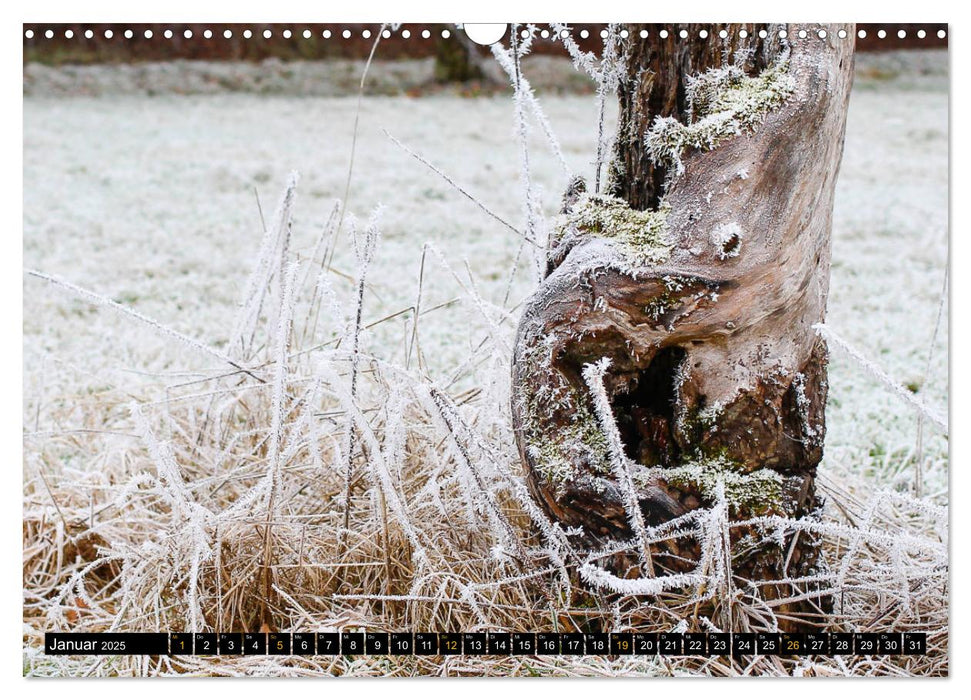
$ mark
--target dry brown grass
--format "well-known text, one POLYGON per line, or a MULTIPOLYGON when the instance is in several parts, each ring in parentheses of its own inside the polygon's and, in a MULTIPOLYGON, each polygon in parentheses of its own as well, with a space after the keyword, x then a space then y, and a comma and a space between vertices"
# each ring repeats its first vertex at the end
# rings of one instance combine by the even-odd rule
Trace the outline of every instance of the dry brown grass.
MULTIPOLYGON (((421 333, 415 333, 408 366, 380 359, 360 321, 360 284, 343 301, 330 290, 329 275, 314 276, 332 243, 323 238, 313 259, 298 267, 288 265, 289 194, 267 235, 228 355, 194 343, 102 299, 87 297, 122 314, 119 323, 144 323, 223 363, 197 379, 64 399, 49 411, 52 425, 78 426, 64 431, 25 432, 24 543, 24 673, 37 676, 209 674, 401 676, 424 675, 938 675, 947 674, 948 590, 946 509, 901 494, 879 491, 844 474, 826 474, 821 481, 828 503, 823 523, 765 522, 767 538, 783 529, 807 528, 822 536, 828 573, 819 580, 835 594, 838 612, 825 622, 829 630, 930 632, 926 657, 599 658, 283 657, 48 657, 41 655, 44 631, 240 631, 244 630, 503 631, 751 631, 775 629, 774 601, 763 601, 725 567, 720 534, 728 524, 721 509, 702 510, 682 527, 702 540, 712 555, 704 586, 644 597, 591 587, 578 568, 603 556, 576 550, 526 495, 510 425, 507 382, 513 320, 485 304, 466 286, 466 305, 451 309, 481 342, 449 381, 432 382, 421 369, 421 333), (331 329, 322 343, 309 328, 331 329), (361 353, 349 352, 357 337, 361 353)), ((362 245, 358 282, 365 285, 367 245, 362 245)), ((660 528, 649 533, 655 541, 670 538, 675 530, 660 528)))

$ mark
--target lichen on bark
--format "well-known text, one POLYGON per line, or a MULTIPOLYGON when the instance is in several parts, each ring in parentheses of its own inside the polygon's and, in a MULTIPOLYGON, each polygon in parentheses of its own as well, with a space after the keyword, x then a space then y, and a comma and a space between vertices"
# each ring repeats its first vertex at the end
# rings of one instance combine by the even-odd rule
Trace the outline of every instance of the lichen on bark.
POLYGON ((593 415, 583 403, 579 403, 573 415, 573 422, 553 436, 543 434, 533 426, 526 426, 525 433, 527 448, 534 457, 537 468, 554 486, 560 486, 576 477, 575 464, 584 464, 595 473, 606 474, 610 472, 607 442, 593 415))
POLYGON ((687 149, 713 150, 727 139, 757 127, 769 112, 783 105, 795 90, 795 81, 788 71, 788 59, 784 56, 755 76, 748 76, 738 65, 730 65, 705 71, 690 78, 687 85, 688 114, 686 123, 669 116, 657 116, 644 137, 646 147, 651 159, 660 166, 670 168, 673 176, 684 174, 682 155, 687 149))

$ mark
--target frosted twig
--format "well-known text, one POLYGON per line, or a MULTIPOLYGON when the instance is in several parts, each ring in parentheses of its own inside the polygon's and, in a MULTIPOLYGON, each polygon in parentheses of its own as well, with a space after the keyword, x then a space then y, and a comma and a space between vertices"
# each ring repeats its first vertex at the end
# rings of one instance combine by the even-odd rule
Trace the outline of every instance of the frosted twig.
POLYGON ((658 577, 630 579, 623 579, 599 567, 586 563, 580 567, 579 572, 582 579, 591 585, 623 595, 655 596, 665 591, 677 588, 683 588, 701 585, 707 581, 707 577, 697 573, 674 574, 658 577))
POLYGON ((812 328, 826 340, 835 344, 843 350, 873 376, 899 397, 916 409, 920 414, 940 427, 946 434, 948 430, 947 420, 935 410, 927 405, 898 383, 876 364, 869 360, 858 350, 824 324, 818 322, 812 328))
POLYGON ((567 50, 571 58, 576 69, 585 71, 592 78, 597 79, 600 72, 598 68, 596 58, 593 52, 585 52, 581 50, 573 37, 573 33, 567 25, 562 23, 551 23, 551 27, 557 37, 567 50))

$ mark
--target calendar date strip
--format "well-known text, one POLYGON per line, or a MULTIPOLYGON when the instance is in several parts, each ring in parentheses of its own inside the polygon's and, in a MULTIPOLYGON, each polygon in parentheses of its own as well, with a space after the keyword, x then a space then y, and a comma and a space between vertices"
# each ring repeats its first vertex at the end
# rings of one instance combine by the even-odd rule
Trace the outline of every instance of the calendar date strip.
POLYGON ((371 632, 263 633, 180 633, 45 633, 45 651, 47 655, 187 655, 216 656, 245 655, 318 656, 423 656, 476 655, 505 656, 515 655, 612 656, 634 655, 649 656, 735 656, 758 655, 792 656, 813 655, 920 655, 926 653, 926 633, 732 633, 504 633, 411 632, 397 633, 371 632))

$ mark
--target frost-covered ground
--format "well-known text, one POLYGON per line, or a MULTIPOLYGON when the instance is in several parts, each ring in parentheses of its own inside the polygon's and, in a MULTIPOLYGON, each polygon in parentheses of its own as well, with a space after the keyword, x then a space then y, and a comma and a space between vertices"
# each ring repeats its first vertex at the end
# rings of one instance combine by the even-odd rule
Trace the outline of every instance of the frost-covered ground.
MULTIPOLYGON (((261 216, 270 218, 291 170, 300 172, 291 250, 306 259, 346 187, 357 105, 356 96, 316 97, 255 94, 52 96, 62 88, 31 91, 24 101, 24 265, 100 293, 218 349, 227 346, 235 311, 262 238, 261 216)), ((473 286, 484 299, 517 315, 516 305, 534 288, 533 268, 526 253, 517 268, 518 238, 390 140, 382 129, 419 153, 508 222, 523 227, 520 151, 514 136, 514 107, 508 95, 469 99, 444 93, 422 97, 367 96, 361 105, 347 207, 364 221, 375 206, 383 206, 381 234, 365 297, 364 323, 379 321, 369 332, 369 347, 383 358, 402 363, 410 334, 407 314, 382 320, 414 304, 424 243, 431 242, 451 265, 446 271, 432 253, 426 260, 418 341, 431 378, 440 380, 468 357, 483 336, 467 294, 473 286)), ((948 244, 948 101, 945 53, 862 56, 850 108, 844 159, 837 191, 828 326, 934 410, 947 412, 947 306, 943 301, 948 244)), ((34 278, 24 278, 24 421, 31 452, 50 435, 104 428, 98 398, 212 374, 215 362, 104 308, 71 297, 34 278)), ((947 441, 943 434, 839 349, 833 347, 823 483, 853 499, 883 488, 923 496, 938 505, 947 506, 947 441)), ((596 151, 597 109, 594 95, 541 94, 540 98, 570 169, 589 176, 596 151)), ((531 131, 530 168, 547 214, 554 215, 567 180, 537 127, 531 131)), ((355 257, 345 222, 335 257, 340 295, 351 296, 355 257)), ((65 470, 101 464, 79 446, 76 455, 61 443, 57 450, 65 470)), ((463 376, 469 389, 497 379, 484 371, 463 376)), ((330 329, 318 328, 320 341, 331 339, 330 329)), ((66 84, 40 71, 52 85, 66 84)))
MULTIPOLYGON (((268 217, 291 170, 301 174, 293 229, 298 252, 308 252, 345 187, 357 98, 307 98, 236 94, 235 95, 24 99, 24 264, 93 289, 216 346, 226 341, 231 317, 262 232, 257 197, 268 217)), ((845 152, 836 201, 829 324, 899 381, 919 387, 919 396, 943 412, 947 396, 947 308, 929 365, 928 360, 944 282, 948 207, 946 54, 929 52, 862 57, 850 109, 845 152)), ((416 150, 511 223, 523 222, 512 102, 503 95, 472 100, 452 96, 364 98, 348 207, 364 217, 376 205, 384 205, 383 230, 366 308, 373 321, 412 304, 423 242, 433 242, 463 275, 466 260, 484 297, 501 304, 520 242, 390 140, 382 129, 416 150)), ((186 358, 174 359, 167 344, 149 332, 120 325, 118 317, 25 281, 25 390, 28 427, 44 427, 38 401, 86 388, 136 381, 138 372, 184 369, 186 358), (75 367, 74 373, 51 372, 51 363, 75 367)), ((906 459, 918 441, 915 413, 834 350, 827 459, 877 472, 895 486, 906 487, 913 476, 906 459)), ((595 97, 545 95, 542 101, 571 169, 589 174, 596 147, 595 97)), ((421 337, 425 354, 442 370, 463 359, 471 341, 446 307, 422 319, 421 337)), ((531 167, 547 212, 554 213, 567 180, 534 128, 531 167)), ((455 281, 440 271, 426 279, 432 305, 454 299, 455 281)), ((925 494, 946 490, 946 462, 936 459, 926 478, 925 494)), ((522 264, 509 297, 512 306, 532 289, 531 267, 522 264)), ((388 351, 402 348, 403 319, 387 335, 388 351)), ((345 236, 336 264, 351 273, 352 251, 345 236)))

